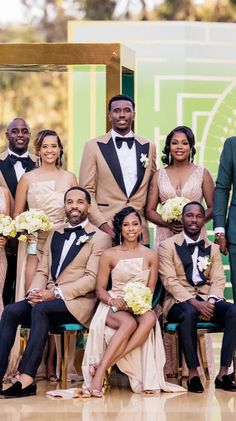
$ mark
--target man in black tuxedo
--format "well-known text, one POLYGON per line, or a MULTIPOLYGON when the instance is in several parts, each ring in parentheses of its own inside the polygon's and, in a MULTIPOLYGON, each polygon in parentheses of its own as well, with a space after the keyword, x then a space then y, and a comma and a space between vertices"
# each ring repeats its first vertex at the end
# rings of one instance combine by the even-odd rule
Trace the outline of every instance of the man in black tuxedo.
POLYGON ((199 364, 197 352, 197 321, 212 321, 224 326, 224 334, 221 355, 221 365, 219 373, 215 380, 215 386, 227 391, 236 392, 236 385, 228 374, 228 369, 231 365, 236 345, 236 305, 226 302, 224 298, 225 277, 220 253, 219 246, 211 242, 206 238, 201 238, 201 230, 205 222, 205 212, 203 206, 197 202, 189 202, 183 209, 182 219, 184 231, 162 242, 159 249, 159 269, 160 277, 166 291, 163 307, 163 314, 169 322, 179 323, 179 333, 189 373, 188 390, 195 393, 204 392, 197 370, 199 364))
POLYGON ((88 214, 90 209, 91 197, 87 191, 79 187, 72 187, 65 193, 65 213, 69 222, 50 234, 45 245, 42 259, 32 280, 31 286, 24 300, 6 306, 0 324, 0 380, 2 380, 8 365, 8 357, 14 341, 18 324, 31 325, 30 335, 26 348, 17 370, 21 373, 18 380, 14 385, 0 393, 2 398, 12 398, 36 395, 36 386, 34 378, 42 358, 43 350, 47 339, 50 326, 56 326, 67 323, 80 323, 87 328, 91 319, 96 302, 95 287, 96 277, 100 255, 107 248, 111 246, 111 238, 96 227, 89 223, 88 214))
POLYGON ((118 95, 111 98, 109 102, 109 118, 113 128, 106 134, 91 140, 86 143, 84 149, 80 167, 79 184, 88 190, 92 197, 92 209, 90 215, 90 221, 113 238, 114 238, 114 232, 112 228, 112 219, 115 214, 123 208, 127 206, 132 206, 138 211, 142 219, 142 225, 143 243, 149 245, 149 231, 147 222, 144 213, 149 182, 151 177, 156 170, 156 155, 155 144, 133 133, 132 128, 135 116, 135 105, 133 100, 125 95, 118 95))
MULTIPOLYGON (((16 117, 8 124, 6 132, 6 138, 8 142, 8 149, 0 154, 0 185, 5 187, 10 191, 11 209, 11 215, 13 210, 15 196, 17 185, 22 174, 34 168, 36 161, 36 157, 28 152, 28 146, 31 134, 29 125, 24 119, 16 117)), ((4 289, 3 295, 4 305, 14 301, 15 293, 16 265, 17 261, 16 257, 17 251, 17 240, 10 240, 7 245, 6 250, 8 262, 8 267, 4 289)))

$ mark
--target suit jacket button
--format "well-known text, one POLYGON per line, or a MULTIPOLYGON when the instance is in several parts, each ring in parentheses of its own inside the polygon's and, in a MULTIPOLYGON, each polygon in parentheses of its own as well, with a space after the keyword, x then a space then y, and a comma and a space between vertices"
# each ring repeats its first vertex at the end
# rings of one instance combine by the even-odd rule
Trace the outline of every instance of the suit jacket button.
POLYGON ((55 283, 55 286, 58 286, 58 283, 55 283))
POLYGON ((130 202, 128 198, 127 203, 129 203, 130 202))

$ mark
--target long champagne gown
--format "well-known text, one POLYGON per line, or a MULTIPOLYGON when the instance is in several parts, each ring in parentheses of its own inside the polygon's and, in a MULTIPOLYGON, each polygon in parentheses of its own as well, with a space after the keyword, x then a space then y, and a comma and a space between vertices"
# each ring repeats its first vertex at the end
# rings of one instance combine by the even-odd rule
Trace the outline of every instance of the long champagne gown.
MULTIPOLYGON (((5 280, 6 276, 7 268, 7 260, 5 251, 5 247, 0 247, 0 318, 4 307, 2 298, 5 280)), ((6 211, 6 206, 5 195, 3 190, 1 186, 0 189, 0 213, 5 215, 6 211)))
MULTIPOLYGON (((158 185, 160 204, 164 203, 169 199, 178 196, 183 196, 191 201, 193 200, 202 203, 203 199, 203 193, 202 189, 204 168, 198 165, 196 168, 186 181, 181 191, 177 193, 177 192, 172 184, 167 172, 164 168, 159 170, 158 185)), ((177 371, 177 358, 176 353, 175 340, 173 336, 165 333, 163 338, 166 356, 165 374, 175 375, 177 371)), ((210 335, 205 334, 205 344, 208 366, 210 377, 213 377, 215 373, 214 357, 212 343, 210 335)), ((165 227, 158 226, 156 227, 155 248, 158 251, 159 246, 162 241, 174 235, 172 231, 165 227)), ((183 359, 183 374, 187 375, 188 372, 185 361, 183 359)), ((206 236, 206 228, 203 226, 202 232, 203 236, 206 236)))
MULTIPOLYGON (((132 351, 116 363, 120 370, 126 374, 129 378, 132 390, 136 393, 140 393, 146 390, 173 392, 185 391, 185 389, 176 385, 166 383, 164 378, 163 369, 165 362, 165 355, 159 323, 157 319, 155 327, 150 333, 144 344, 132 351)), ((92 378, 90 374, 89 364, 98 364, 101 360, 106 347, 115 332, 115 331, 106 325, 106 319, 110 306, 100 303, 90 325, 89 333, 83 360, 82 364, 82 368, 84 380, 83 388, 88 390, 92 378)), ((140 281, 147 285, 149 274, 149 270, 143 270, 143 258, 133 258, 131 259, 123 259, 119 261, 111 273, 112 277, 112 290, 109 292, 112 297, 123 296, 123 286, 128 282, 135 282, 140 281)))
MULTIPOLYGON (((53 228, 55 228, 63 223, 65 218, 64 203, 64 194, 72 186, 71 179, 71 173, 60 169, 60 175, 56 174, 52 174, 51 179, 46 180, 40 180, 37 170, 33 170, 28 174, 29 180, 29 185, 27 195, 27 200, 28 208, 39 209, 45 212, 53 224, 53 228)), ((17 261, 17 267, 16 290, 15 301, 19 301, 25 298, 25 274, 27 258, 27 243, 19 242, 17 261)), ((19 351, 20 347, 19 334, 17 334, 16 339, 11 354, 8 367, 8 375, 15 374, 19 361, 19 351)), ((37 243, 37 256, 40 262, 44 245, 49 232, 40 232, 37 243)))

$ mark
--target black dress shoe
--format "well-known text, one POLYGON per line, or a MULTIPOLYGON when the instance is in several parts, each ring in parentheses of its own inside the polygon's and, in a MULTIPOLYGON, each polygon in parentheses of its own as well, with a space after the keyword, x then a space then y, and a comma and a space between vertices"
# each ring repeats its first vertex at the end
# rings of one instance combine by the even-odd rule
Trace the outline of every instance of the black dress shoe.
POLYGON ((201 393, 205 390, 204 389, 202 385, 199 377, 197 376, 195 376, 188 380, 187 384, 187 388, 189 392, 197 393, 201 393))
POLYGON ((21 382, 17 381, 17 382, 12 385, 12 386, 5 390, 0 392, 0 398, 4 398, 8 399, 13 398, 17 398, 31 396, 36 395, 36 389, 37 391, 36 383, 34 382, 25 388, 23 390, 21 382))
POLYGON ((215 383, 215 387, 219 389, 222 389, 226 391, 236 392, 236 385, 232 380, 232 376, 230 375, 226 375, 222 376, 222 380, 221 380, 217 377, 216 376, 215 383))

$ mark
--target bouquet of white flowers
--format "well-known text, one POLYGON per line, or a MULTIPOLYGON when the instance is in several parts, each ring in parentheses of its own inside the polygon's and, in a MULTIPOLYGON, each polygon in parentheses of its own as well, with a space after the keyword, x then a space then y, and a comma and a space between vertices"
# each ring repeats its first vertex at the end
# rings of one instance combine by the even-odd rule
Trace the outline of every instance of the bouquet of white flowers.
POLYGON ((150 288, 146 286, 141 282, 137 281, 138 282, 130 282, 123 288, 124 294, 124 299, 126 302, 129 308, 132 309, 133 314, 137 315, 141 315, 143 314, 152 308, 152 294, 150 288))
POLYGON ((7 215, 1 214, 0 215, 0 236, 9 237, 15 237, 16 235, 16 229, 15 224, 11 217, 7 215))
POLYGON ((181 221, 182 215, 182 209, 189 201, 190 200, 184 197, 178 197, 177 195, 177 197, 169 199, 163 204, 159 207, 158 211, 164 221, 169 223, 173 221, 181 221))
POLYGON ((28 235, 31 234, 36 238, 35 242, 29 243, 28 248, 28 254, 36 254, 36 242, 38 235, 38 231, 49 231, 53 225, 50 220, 48 216, 41 210, 35 209, 31 209, 18 215, 15 219, 15 224, 17 232, 23 233, 18 238, 19 241, 27 241, 28 235))

